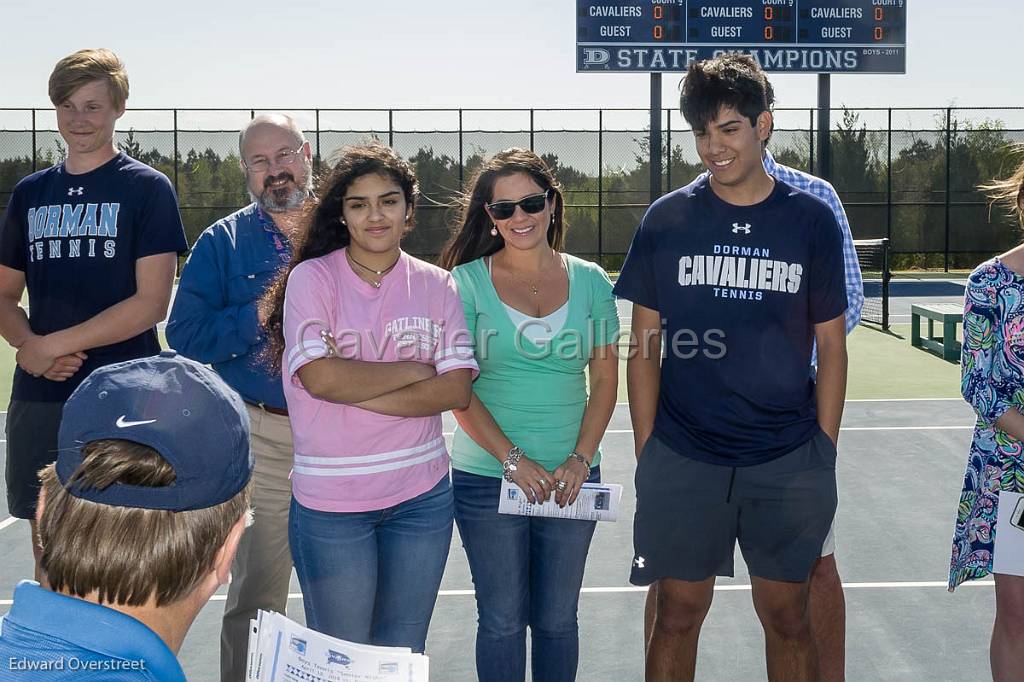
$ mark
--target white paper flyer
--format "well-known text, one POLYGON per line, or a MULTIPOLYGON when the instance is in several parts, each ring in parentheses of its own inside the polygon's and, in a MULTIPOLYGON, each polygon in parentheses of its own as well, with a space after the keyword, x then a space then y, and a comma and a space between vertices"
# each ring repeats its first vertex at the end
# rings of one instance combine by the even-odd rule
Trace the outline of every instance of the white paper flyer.
POLYGON ((606 521, 617 521, 623 488, 620 484, 584 483, 575 502, 561 509, 554 500, 554 494, 541 504, 532 504, 516 484, 502 479, 498 512, 504 514, 585 520, 606 521))
POLYGON ((251 620, 249 661, 246 682, 428 682, 429 662, 425 655, 412 653, 410 649, 397 647, 381 647, 358 644, 327 636, 300 625, 278 613, 259 611, 257 619, 251 620))

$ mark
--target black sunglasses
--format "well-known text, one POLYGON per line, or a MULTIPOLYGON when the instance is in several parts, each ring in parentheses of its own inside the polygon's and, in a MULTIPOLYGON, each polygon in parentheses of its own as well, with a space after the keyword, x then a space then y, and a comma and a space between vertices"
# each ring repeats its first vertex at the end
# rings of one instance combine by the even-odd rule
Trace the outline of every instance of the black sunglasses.
POLYGON ((544 210, 548 198, 553 195, 554 191, 552 188, 544 192, 524 197, 517 201, 499 201, 485 205, 493 218, 499 220, 505 220, 511 218, 514 214, 517 206, 521 207, 526 214, 535 214, 544 210))

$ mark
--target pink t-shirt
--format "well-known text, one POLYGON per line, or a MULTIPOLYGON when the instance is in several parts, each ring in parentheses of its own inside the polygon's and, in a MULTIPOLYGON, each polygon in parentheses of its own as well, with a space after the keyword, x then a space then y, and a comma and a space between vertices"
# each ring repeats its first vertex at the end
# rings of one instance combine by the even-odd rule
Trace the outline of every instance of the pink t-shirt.
POLYGON ((430 490, 449 470, 449 456, 442 433, 441 415, 414 418, 386 416, 353 406, 321 400, 307 392, 296 375, 300 367, 330 354, 321 333, 328 330, 333 336, 340 358, 382 362, 417 361, 433 365, 439 375, 462 367, 478 372, 459 294, 449 272, 402 253, 394 269, 383 278, 380 290, 355 275, 342 248, 325 256, 300 263, 291 273, 287 285, 284 312, 285 343, 283 381, 294 441, 293 495, 302 506, 322 511, 351 512, 385 509, 430 490))

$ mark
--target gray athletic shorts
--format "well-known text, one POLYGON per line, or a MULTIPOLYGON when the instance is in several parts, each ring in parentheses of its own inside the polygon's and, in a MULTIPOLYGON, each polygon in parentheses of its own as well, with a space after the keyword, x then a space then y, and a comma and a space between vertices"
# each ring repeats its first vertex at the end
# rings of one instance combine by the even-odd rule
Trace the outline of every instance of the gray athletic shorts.
POLYGON ((770 462, 746 467, 733 467, 704 463, 681 455, 653 436, 648 440, 639 459, 636 472, 637 507, 634 522, 634 558, 630 582, 646 586, 664 577, 697 582, 713 576, 732 576, 734 551, 737 540, 751 576, 772 580, 798 582, 807 580, 815 562, 819 559, 835 513, 837 503, 835 446, 825 432, 820 432, 807 443, 770 462))
POLYGON ((6 424, 6 465, 5 470, 8 506, 11 515, 18 518, 31 520, 35 518, 36 505, 41 485, 38 475, 39 471, 57 459, 58 434, 64 402, 43 402, 12 400, 8 409, 6 424))

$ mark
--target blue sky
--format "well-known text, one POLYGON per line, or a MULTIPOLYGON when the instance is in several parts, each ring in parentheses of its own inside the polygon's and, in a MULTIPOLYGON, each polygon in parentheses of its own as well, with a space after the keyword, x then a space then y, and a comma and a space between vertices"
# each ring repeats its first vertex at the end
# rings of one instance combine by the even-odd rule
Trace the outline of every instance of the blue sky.
MULTIPOLYGON (((647 75, 575 74, 575 0, 513 0, 506 2, 455 0, 375 0, 371 2, 292 0, 288 2, 175 0, 167 3, 113 0, 94 2, 0 0, 5 36, 0 43, 1 107, 48 106, 45 82, 55 61, 76 48, 106 45, 119 53, 128 65, 132 87, 129 107, 480 107, 647 107, 650 87, 647 75)), ((1019 80, 1022 29, 1010 9, 1017 0, 908 0, 908 74, 904 76, 849 75, 832 77, 833 106, 1024 106, 1019 80)), ((779 106, 800 107, 815 105, 815 77, 774 75, 779 106)), ((665 106, 675 101, 676 75, 665 75, 665 106)))

